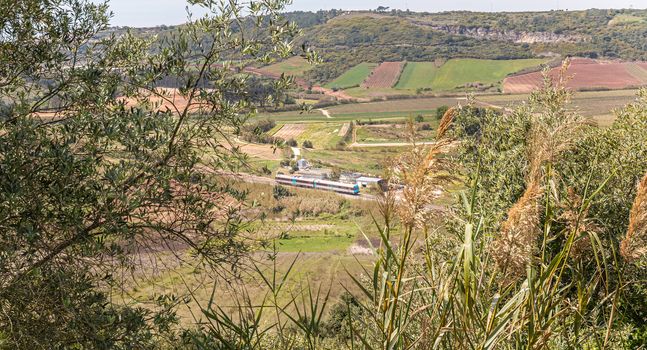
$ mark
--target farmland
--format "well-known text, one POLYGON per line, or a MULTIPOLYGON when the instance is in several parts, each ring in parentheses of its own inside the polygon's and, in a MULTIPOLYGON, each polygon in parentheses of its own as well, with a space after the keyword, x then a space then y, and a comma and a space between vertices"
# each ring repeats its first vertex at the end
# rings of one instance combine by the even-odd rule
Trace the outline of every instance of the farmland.
MULTIPOLYGON (((645 63, 621 62, 604 62, 592 60, 577 59, 572 62, 568 70, 568 74, 572 78, 568 81, 567 86, 573 89, 579 90, 584 89, 622 89, 631 87, 635 87, 647 84, 647 69, 645 69, 645 63)), ((505 93, 527 93, 538 87, 542 81, 542 72, 535 72, 506 78, 503 85, 505 93)), ((553 68, 549 74, 553 77, 557 76, 559 68, 553 68)))
POLYGON ((340 88, 351 87, 347 92, 353 96, 362 97, 373 97, 382 95, 407 94, 412 94, 418 89, 425 89, 435 91, 443 91, 464 90, 466 86, 477 86, 490 85, 496 88, 508 75, 527 68, 539 66, 547 60, 539 59, 497 60, 468 59, 452 59, 446 62, 439 61, 435 62, 406 62, 402 68, 401 62, 385 62, 376 67, 366 80, 357 88, 360 73, 365 74, 366 62, 354 67, 342 75, 339 79, 351 76, 355 78, 342 84, 336 80, 328 84, 329 87, 336 86, 340 88))
POLYGON ((448 61, 440 67, 434 76, 430 87, 436 91, 452 90, 470 83, 491 84, 496 84, 504 79, 507 75, 518 71, 522 69, 537 66, 545 62, 545 60, 539 59, 505 60, 456 59, 448 61))
POLYGON ((307 125, 301 124, 284 124, 278 131, 273 134, 273 136, 286 140, 291 139, 295 139, 305 131, 307 125))
POLYGON ((357 65, 347 71, 339 77, 325 85, 325 87, 330 88, 334 88, 345 89, 350 87, 359 86, 369 75, 378 64, 364 62, 357 65))
POLYGON ((402 74, 396 86, 397 89, 409 89, 430 88, 438 68, 436 64, 432 62, 407 62, 402 74))
POLYGON ((361 87, 370 89, 375 88, 390 88, 394 86, 397 82, 403 67, 404 63, 402 62, 384 62, 375 68, 361 85, 361 87))

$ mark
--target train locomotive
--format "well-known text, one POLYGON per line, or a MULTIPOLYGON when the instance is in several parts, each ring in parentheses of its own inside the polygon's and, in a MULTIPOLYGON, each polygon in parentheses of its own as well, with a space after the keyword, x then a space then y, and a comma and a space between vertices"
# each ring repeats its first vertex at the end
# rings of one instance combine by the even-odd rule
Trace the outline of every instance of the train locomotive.
POLYGON ((354 195, 359 195, 359 184, 351 184, 334 181, 325 180, 301 177, 300 176, 296 176, 277 174, 275 178, 276 182, 280 184, 285 185, 305 188, 309 188, 332 191, 339 193, 354 195))

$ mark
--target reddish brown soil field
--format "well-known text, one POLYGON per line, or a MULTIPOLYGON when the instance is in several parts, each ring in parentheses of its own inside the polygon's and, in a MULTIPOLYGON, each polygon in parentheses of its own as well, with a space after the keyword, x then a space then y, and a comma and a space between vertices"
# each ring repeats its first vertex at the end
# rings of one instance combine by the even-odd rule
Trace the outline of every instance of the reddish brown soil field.
MULTIPOLYGON (((647 63, 615 62, 602 62, 589 59, 573 59, 567 73, 572 78, 567 84, 568 87, 576 90, 582 90, 599 88, 608 89, 620 89, 647 85, 647 80, 643 78, 640 74, 636 74, 636 68, 643 67, 647 67, 647 63)), ((535 72, 506 78, 503 83, 503 88, 505 93, 528 93, 539 87, 542 83, 542 72, 535 72)), ((548 73, 554 78, 558 76, 559 68, 554 68, 548 73)))
POLYGON ((403 67, 404 62, 383 62, 372 71, 368 78, 363 82, 361 86, 367 88, 390 88, 397 83, 399 77, 403 67))

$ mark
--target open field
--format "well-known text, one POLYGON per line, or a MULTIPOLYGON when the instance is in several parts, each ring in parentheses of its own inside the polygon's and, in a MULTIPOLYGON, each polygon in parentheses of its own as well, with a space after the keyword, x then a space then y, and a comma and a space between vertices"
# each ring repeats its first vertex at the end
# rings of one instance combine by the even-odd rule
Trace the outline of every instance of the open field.
MULTIPOLYGON (((450 91, 463 88, 467 85, 472 85, 476 84, 497 86, 509 75, 524 69, 538 66, 547 61, 543 59, 487 60, 483 59, 452 59, 444 63, 430 62, 407 62, 402 70, 402 73, 394 85, 383 83, 367 85, 370 80, 375 79, 372 74, 359 88, 351 88, 344 91, 355 97, 373 97, 403 94, 415 94, 417 89, 430 89, 434 91, 450 91)), ((375 69, 374 74, 385 64, 389 64, 390 73, 396 72, 397 62, 386 62, 375 69)))
POLYGON ((360 63, 347 71, 343 74, 334 80, 325 85, 326 88, 335 88, 344 89, 355 86, 359 86, 369 75, 378 64, 372 63, 360 63))
POLYGON ((467 59, 453 59, 448 61, 438 69, 429 86, 436 91, 453 90, 453 89, 470 83, 495 84, 503 80, 507 75, 526 68, 537 66, 545 62, 545 60, 539 59, 499 60, 467 59))
POLYGON ((413 136, 410 130, 405 123, 393 124, 378 124, 357 126, 356 137, 356 142, 361 144, 364 143, 377 143, 400 142, 406 142, 412 135, 416 141, 432 141, 435 139, 435 135, 438 122, 435 118, 429 118, 431 122, 416 123, 414 126, 413 136), (423 128, 423 125, 427 125, 428 129, 423 128))
POLYGON ((300 145, 307 140, 312 142, 314 148, 331 148, 336 146, 338 142, 344 138, 338 134, 344 125, 342 123, 334 122, 328 122, 326 123, 321 123, 309 124, 299 136, 295 138, 300 145))
MULTIPOLYGON (((577 59, 572 61, 567 74, 572 77, 567 84, 568 87, 578 90, 583 89, 622 89, 631 87, 635 87, 647 84, 647 74, 642 66, 643 63, 623 62, 605 62, 586 59, 577 59)), ((503 89, 505 93, 528 93, 534 90, 542 84, 543 79, 541 71, 509 77, 504 80, 503 89)), ((551 77, 556 77, 559 72, 559 68, 553 68, 549 73, 551 77)))
POLYGON ((394 86, 397 82, 403 67, 404 62, 384 62, 375 68, 361 85, 361 87, 370 89, 373 88, 390 88, 394 86))
POLYGON ((395 157, 403 151, 403 148, 393 147, 388 148, 384 147, 377 147, 375 148, 368 148, 341 150, 329 149, 323 149, 305 150, 303 154, 305 158, 314 163, 327 167, 338 167, 343 170, 354 171, 379 176, 383 173, 384 163, 390 158, 395 157))
POLYGON ((397 89, 407 89, 430 88, 438 68, 434 62, 407 62, 398 82, 395 87, 397 89))
MULTIPOLYGON (((578 111, 583 115, 602 122, 603 125, 608 125, 613 118, 613 111, 626 105, 636 100, 637 90, 617 90, 613 91, 597 91, 575 92, 571 104, 572 108, 578 111)), ((478 100, 503 107, 512 107, 517 104, 521 103, 527 99, 528 95, 495 95, 477 96, 478 100)))
POLYGON ((278 131, 273 134, 273 136, 284 139, 284 140, 295 139, 304 132, 307 126, 304 124, 284 124, 278 131))

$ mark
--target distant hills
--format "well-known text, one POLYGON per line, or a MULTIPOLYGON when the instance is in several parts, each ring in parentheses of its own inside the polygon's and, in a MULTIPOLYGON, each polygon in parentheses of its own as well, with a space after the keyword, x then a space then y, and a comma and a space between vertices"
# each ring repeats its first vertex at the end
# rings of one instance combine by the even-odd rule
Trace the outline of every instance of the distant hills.
MULTIPOLYGON (((568 56, 593 59, 597 62, 620 62, 647 61, 647 10, 610 10, 593 9, 582 11, 521 12, 515 13, 485 13, 460 11, 436 13, 426 13, 394 10, 389 12, 336 10, 312 12, 297 11, 285 13, 286 18, 297 23, 304 30, 296 44, 313 47, 323 58, 323 63, 313 67, 294 59, 271 66, 250 68, 256 73, 266 72, 270 78, 284 73, 297 76, 301 86, 320 85, 332 89, 343 89, 359 95, 371 95, 362 89, 383 89, 387 86, 401 92, 444 91, 469 87, 502 91, 505 84, 509 91, 526 91, 517 84, 521 82, 529 86, 536 84, 536 75, 503 81, 509 76, 537 72, 540 64, 550 63, 555 64, 568 56), (380 76, 382 70, 388 74, 384 77, 380 76), (384 62, 394 62, 384 67, 384 62)), ((645 64, 639 63, 612 67, 615 71, 637 79, 626 78, 623 86, 635 86, 645 83, 645 64)), ((166 35, 174 27, 136 28, 134 32, 141 36, 166 35)), ((608 65, 580 67, 582 74, 595 74, 595 69, 608 69, 608 65)), ((598 82, 591 88, 607 88, 598 82)), ((110 32, 120 32, 126 28, 113 28, 110 32)), ((586 83, 577 86, 586 89, 586 83)))

